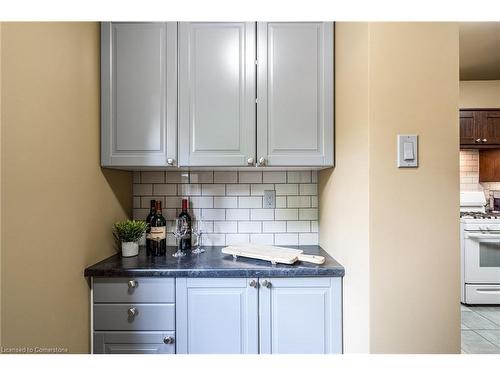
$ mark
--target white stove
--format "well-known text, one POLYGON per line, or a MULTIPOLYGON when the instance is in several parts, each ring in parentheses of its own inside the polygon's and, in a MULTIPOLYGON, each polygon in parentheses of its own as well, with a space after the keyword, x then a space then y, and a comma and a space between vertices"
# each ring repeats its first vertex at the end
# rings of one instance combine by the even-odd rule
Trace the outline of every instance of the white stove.
POLYGON ((461 249, 461 302, 468 304, 500 304, 500 213, 492 212, 486 212, 485 208, 486 202, 483 192, 461 192, 461 199, 460 215, 461 249))

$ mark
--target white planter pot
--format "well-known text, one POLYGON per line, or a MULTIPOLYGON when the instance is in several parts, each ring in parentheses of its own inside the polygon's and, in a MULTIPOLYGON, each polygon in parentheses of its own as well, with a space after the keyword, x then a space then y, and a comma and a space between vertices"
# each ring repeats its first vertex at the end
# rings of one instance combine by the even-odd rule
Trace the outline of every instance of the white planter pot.
POLYGON ((139 251, 139 246, 138 242, 122 242, 122 256, 124 257, 128 257, 137 256, 139 251))

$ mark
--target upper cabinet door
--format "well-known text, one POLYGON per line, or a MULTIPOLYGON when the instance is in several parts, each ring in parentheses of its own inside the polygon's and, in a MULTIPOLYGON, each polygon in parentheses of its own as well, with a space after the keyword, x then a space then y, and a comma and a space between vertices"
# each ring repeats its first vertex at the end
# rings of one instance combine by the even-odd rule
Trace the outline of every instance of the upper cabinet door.
POLYGON ((258 32, 258 89, 257 122, 258 131, 257 150, 258 160, 269 166, 326 166, 333 165, 333 72, 334 30, 332 22, 259 22, 257 26, 258 32))
POLYGON ((177 22, 169 23, 101 23, 101 162, 102 166, 168 166, 167 160, 172 159, 170 165, 175 165, 177 150, 177 22))
POLYGON ((255 158, 256 127, 255 112, 256 82, 255 75, 256 39, 255 22, 232 22, 228 23, 180 22, 179 28, 179 165, 184 166, 245 166, 255 158))
POLYGON ((482 117, 481 122, 482 131, 481 138, 481 143, 487 145, 496 145, 500 144, 500 110, 486 110, 481 112, 482 117))
POLYGON ((467 110, 460 110, 460 145, 469 145, 476 144, 479 131, 479 121, 478 112, 467 110))

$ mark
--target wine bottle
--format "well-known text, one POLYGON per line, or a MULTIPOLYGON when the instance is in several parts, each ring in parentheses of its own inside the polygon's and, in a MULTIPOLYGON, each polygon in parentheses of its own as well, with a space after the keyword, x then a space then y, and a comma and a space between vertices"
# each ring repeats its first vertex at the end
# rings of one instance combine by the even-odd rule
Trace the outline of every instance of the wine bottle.
POLYGON ((182 210, 178 217, 179 221, 183 222, 186 227, 186 234, 180 239, 179 244, 179 250, 183 251, 190 250, 192 245, 191 237, 192 229, 191 218, 188 212, 188 199, 182 199, 182 210))
POLYGON ((151 244, 150 237, 151 221, 156 211, 156 201, 154 200, 150 200, 150 211, 146 219, 146 222, 148 225, 146 232, 146 254, 149 255, 151 254, 151 244))
POLYGON ((156 201, 155 208, 155 213, 151 220, 150 225, 150 233, 151 251, 151 255, 158 256, 165 255, 166 251, 166 221, 162 214, 162 205, 161 201, 156 201))

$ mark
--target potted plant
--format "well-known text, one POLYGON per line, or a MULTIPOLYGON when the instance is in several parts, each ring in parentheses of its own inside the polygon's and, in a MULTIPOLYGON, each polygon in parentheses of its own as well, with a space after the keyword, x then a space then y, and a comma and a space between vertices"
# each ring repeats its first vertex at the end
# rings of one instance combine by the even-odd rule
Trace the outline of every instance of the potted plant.
POLYGON ((145 221, 131 220, 125 220, 117 222, 113 225, 113 232, 115 236, 121 243, 122 256, 129 257, 138 255, 139 248, 139 244, 138 242, 146 230, 148 225, 145 221))

